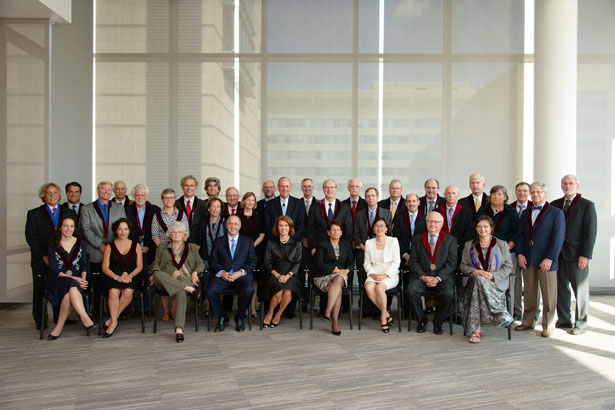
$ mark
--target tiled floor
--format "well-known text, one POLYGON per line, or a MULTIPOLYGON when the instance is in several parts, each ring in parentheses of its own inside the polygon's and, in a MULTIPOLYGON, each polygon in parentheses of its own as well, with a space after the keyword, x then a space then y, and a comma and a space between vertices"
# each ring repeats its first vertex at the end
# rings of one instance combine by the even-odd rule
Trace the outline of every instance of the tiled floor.
POLYGON ((348 329, 346 316, 342 318, 343 335, 333 337, 322 319, 318 319, 313 330, 298 328, 298 319, 283 320, 278 328, 236 333, 232 326, 222 333, 207 333, 204 320, 198 333, 188 327, 184 344, 175 344, 171 322, 164 322, 154 335, 149 322, 143 335, 137 320, 123 321, 114 337, 104 340, 94 334, 88 339, 79 324, 68 326, 57 341, 39 340, 29 313, 30 305, 0 305, 0 409, 61 408, 210 408, 214 409, 257 408, 341 408, 355 409, 398 408, 408 409, 473 408, 522 409, 615 408, 615 296, 594 296, 592 301, 589 331, 582 336, 572 336, 558 329, 552 338, 540 338, 540 328, 527 332, 513 332, 513 341, 507 341, 506 331, 491 326, 485 327, 483 342, 472 346, 462 334, 462 326, 455 326, 455 335, 434 335, 430 324, 426 333, 407 332, 405 322, 403 332, 381 333, 377 321, 365 320, 362 331, 348 329))

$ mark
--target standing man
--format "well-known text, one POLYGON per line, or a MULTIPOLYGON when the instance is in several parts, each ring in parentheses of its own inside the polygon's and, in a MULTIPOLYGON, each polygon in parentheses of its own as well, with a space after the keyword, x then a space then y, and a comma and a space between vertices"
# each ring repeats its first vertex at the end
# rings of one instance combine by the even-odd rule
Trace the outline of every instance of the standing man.
POLYGON ((557 319, 556 327, 566 329, 573 335, 580 335, 586 331, 589 308, 589 296, 588 263, 592 257, 597 231, 597 216, 594 203, 586 198, 582 198, 578 192, 579 182, 575 175, 570 174, 562 177, 561 186, 565 196, 553 202, 553 206, 563 210, 566 223, 566 231, 563 246, 559 256, 557 276, 557 319), (571 298, 570 285, 576 297, 575 318, 574 328, 571 316, 571 298))
POLYGON ((420 198, 420 203, 419 207, 422 213, 422 214, 426 215, 431 212, 435 210, 437 211, 440 207, 442 205, 446 202, 445 198, 439 196, 439 182, 436 178, 431 178, 426 180, 424 186, 425 192, 425 196, 420 198))
POLYGON ((442 324, 450 310, 450 305, 454 298, 454 280, 453 276, 457 265, 457 243, 456 238, 441 231, 444 220, 441 214, 433 212, 427 215, 427 231, 414 236, 410 259, 410 281, 406 291, 410 303, 418 319, 417 332, 422 333, 426 331, 427 318, 422 306, 421 298, 429 287, 437 291, 437 306, 433 321, 433 333, 439 335, 443 334, 442 324))
POLYGON ((557 301, 557 279, 558 259, 564 240, 566 229, 564 213, 556 207, 550 205, 546 200, 547 193, 545 183, 535 182, 530 185, 530 194, 534 205, 522 213, 519 232, 517 237, 516 246, 518 263, 523 271, 525 306, 522 323, 514 328, 518 331, 533 329, 537 302, 537 287, 539 282, 543 301, 542 328, 541 336, 550 338, 555 327, 555 316, 557 301))
MULTIPOLYGON (((311 269, 312 267, 313 260, 308 243, 307 228, 309 221, 309 215, 311 207, 318 203, 318 201, 313 195, 314 186, 312 178, 304 178, 301 182, 301 188, 303 195, 302 199, 305 211, 304 216, 304 232, 302 240, 302 257, 299 272, 301 285, 304 289, 304 295, 307 295, 307 288, 305 285, 305 268, 311 269)), ((305 301, 301 309, 307 310, 307 304, 305 301)))
POLYGON ((97 307, 100 295, 99 289, 100 283, 98 279, 102 274, 102 261, 104 252, 109 243, 114 240, 114 233, 111 227, 116 220, 126 217, 125 207, 115 203, 110 200, 112 193, 112 182, 102 181, 97 184, 97 200, 83 207, 79 227, 81 233, 81 237, 85 239, 90 267, 89 274, 93 276, 94 306, 97 307))
POLYGON ((252 270, 256 268, 257 258, 256 253, 252 239, 244 235, 240 235, 241 221, 237 215, 230 215, 226 222, 227 234, 215 240, 212 249, 210 257, 210 276, 207 291, 208 300, 218 321, 215 330, 219 332, 224 330, 226 323, 225 310, 220 300, 220 294, 229 287, 236 289, 239 295, 238 302, 238 308, 235 316, 236 330, 240 332, 245 330, 244 320, 246 311, 250 303, 254 291, 252 270))
POLYGON ((437 211, 443 216, 444 222, 442 228, 443 231, 454 236, 457 240, 458 250, 458 264, 460 260, 461 253, 467 241, 471 240, 475 237, 474 220, 470 209, 464 206, 458 201, 459 195, 459 191, 457 187, 453 185, 448 185, 445 190, 445 196, 446 200, 445 204, 441 205, 437 211))
POLYGON ((342 201, 350 207, 352 216, 353 226, 356 222, 356 218, 357 212, 367 207, 367 203, 366 200, 360 197, 360 193, 362 185, 361 181, 355 178, 349 180, 347 187, 350 197, 342 201))
POLYGON ((262 192, 265 197, 257 202, 257 209, 264 210, 267 202, 274 198, 276 190, 273 180, 267 180, 263 182, 262 188, 262 192))
POLYGON ((240 209, 239 204, 240 195, 238 190, 234 187, 230 187, 225 190, 226 206, 224 207, 223 214, 225 219, 232 215, 238 215, 240 209))
POLYGON ((469 186, 471 191, 470 195, 460 200, 461 205, 467 208, 471 211, 473 220, 474 221, 481 215, 485 213, 485 211, 489 204, 489 196, 484 191, 486 183, 484 178, 481 174, 475 173, 469 176, 469 186))
POLYGON ((389 184, 389 198, 379 201, 378 206, 382 208, 390 210, 392 217, 393 221, 395 221, 395 217, 397 213, 405 209, 404 201, 401 199, 402 195, 402 185, 400 179, 392 179, 389 184))
POLYGON ((221 190, 221 183, 218 177, 208 177, 205 182, 205 191, 208 197, 208 199, 214 198, 218 198, 219 194, 221 190))
POLYGON ((304 214, 305 208, 301 200, 290 195, 292 189, 291 180, 287 177, 283 176, 278 181, 278 189, 279 195, 267 203, 265 218, 266 235, 270 238, 272 235, 272 228, 275 221, 280 215, 287 215, 292 219, 295 226, 295 240, 301 241, 304 234, 304 214))
POLYGON ((196 196, 195 193, 198 186, 198 180, 193 175, 188 175, 181 178, 180 185, 184 194, 175 201, 175 207, 183 212, 187 217, 189 225, 189 242, 197 244, 200 247, 199 241, 201 237, 200 229, 201 223, 206 217, 207 211, 206 206, 206 202, 196 196))
MULTIPOLYGON (((59 185, 49 182, 41 186, 38 193, 39 197, 44 204, 39 207, 34 208, 28 211, 25 228, 25 238, 30 248, 33 292, 33 299, 32 314, 38 330, 47 326, 45 317, 45 323, 40 323, 41 304, 45 286, 45 282, 49 269, 48 248, 50 239, 54 233, 59 221, 64 215, 71 214, 76 215, 73 210, 68 209, 58 204, 61 199, 61 191, 59 185)), ((53 308, 54 316, 54 321, 56 321, 59 313, 59 306, 53 308)))
POLYGON ((75 181, 69 183, 65 186, 67 201, 62 205, 70 209, 77 214, 79 219, 81 208, 84 204, 80 202, 81 197, 82 193, 82 185, 75 181))
MULTIPOLYGON (((518 264, 516 256, 516 247, 511 250, 511 256, 513 263, 513 273, 510 277, 512 282, 509 289, 513 289, 514 308, 513 315, 515 320, 521 320, 523 312, 522 297, 523 293, 521 268, 518 264)), ((530 190, 530 185, 526 182, 520 182, 516 184, 515 189, 516 200, 509 205, 516 210, 519 218, 524 210, 533 206, 532 200, 529 200, 530 190)), ((541 303, 540 291, 538 288, 537 297, 536 321, 540 315, 541 309, 540 307, 541 303)))
POLYGON ((130 200, 127 195, 127 189, 126 185, 124 181, 119 180, 114 183, 113 187, 113 191, 115 196, 112 200, 112 202, 119 204, 123 206, 127 206, 130 204, 130 200))

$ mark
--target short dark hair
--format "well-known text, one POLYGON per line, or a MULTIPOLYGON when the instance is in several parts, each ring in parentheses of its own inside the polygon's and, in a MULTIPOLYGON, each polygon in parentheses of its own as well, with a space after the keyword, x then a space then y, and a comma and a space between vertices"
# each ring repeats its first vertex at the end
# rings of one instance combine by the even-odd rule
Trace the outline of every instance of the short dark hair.
POLYGON ((343 232, 343 226, 340 220, 332 220, 327 223, 327 231, 330 231, 332 226, 338 226, 343 232))
POLYGON ((523 185, 527 185, 529 190, 530 186, 530 184, 524 181, 520 182, 515 185, 515 191, 519 186, 523 185))
POLYGON ((492 218, 490 216, 486 215, 482 215, 478 217, 476 221, 475 226, 477 226, 479 222, 483 221, 487 221, 489 224, 492 230, 494 229, 494 222, 492 218))
POLYGON ((81 184, 75 181, 71 182, 70 182, 65 185, 65 191, 68 191, 68 188, 72 186, 75 186, 79 188, 79 192, 82 192, 82 188, 81 184))
POLYGON ((389 227, 386 221, 383 217, 379 217, 375 219, 372 225, 372 228, 377 222, 382 221, 384 224, 388 231, 389 227))

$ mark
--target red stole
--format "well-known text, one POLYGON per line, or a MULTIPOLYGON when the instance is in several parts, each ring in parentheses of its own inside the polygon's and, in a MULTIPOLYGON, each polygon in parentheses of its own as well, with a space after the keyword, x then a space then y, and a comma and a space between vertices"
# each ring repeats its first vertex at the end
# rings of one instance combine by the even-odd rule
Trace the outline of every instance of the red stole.
MULTIPOLYGON (((580 200, 581 196, 582 195, 577 193, 577 194, 570 204, 567 211, 564 212, 565 217, 565 221, 567 222, 569 218, 571 208, 580 200)), ((561 200, 560 206, 556 206, 564 211, 563 210, 566 199, 565 195, 561 200)))
POLYGON ((181 270, 181 269, 185 262, 189 254, 189 244, 188 242, 184 242, 184 248, 181 259, 180 259, 179 263, 176 263, 173 250, 172 247, 172 242, 170 242, 169 245, 168 250, 171 256, 171 260, 174 266, 178 271, 181 270))
POLYGON ((431 264, 435 266, 435 261, 438 250, 440 245, 443 240, 443 238, 446 233, 439 232, 438 239, 437 239, 434 251, 432 255, 430 245, 428 239, 428 232, 424 231, 421 235, 422 240, 423 244, 428 252, 430 256, 431 264))
POLYGON ((116 257, 123 271, 128 273, 128 268, 133 257, 135 253, 137 242, 132 240, 131 246, 128 252, 124 256, 120 253, 114 241, 110 242, 111 250, 116 257))
POLYGON ((73 264, 76 259, 79 252, 81 248, 81 243, 79 239, 78 238, 71 253, 69 258, 66 257, 64 250, 60 244, 56 250, 56 252, 61 258, 67 270, 70 270, 73 264))
MULTIPOLYGON (((140 219, 139 221, 137 206, 136 202, 134 202, 130 205, 129 205, 136 223, 139 234, 140 242, 142 242, 145 235, 144 226, 141 226, 140 219)), ((152 211, 152 207, 150 202, 146 200, 145 207, 145 212, 143 220, 145 226, 145 221, 151 218, 152 211)))
MULTIPOLYGON (((327 215, 328 211, 325 208, 325 199, 321 199, 319 204, 322 215, 326 222, 326 223, 330 222, 327 215)), ((333 216, 333 220, 337 219, 338 216, 341 210, 341 201, 337 199, 335 201, 335 210, 333 216)))
POLYGON ((527 219, 529 227, 529 243, 531 247, 533 245, 533 241, 534 229, 535 226, 543 216, 545 212, 549 205, 549 202, 545 201, 540 212, 537 217, 533 225, 532 222, 532 211, 531 207, 530 210, 527 214, 527 219))
POLYGON ((473 241, 474 246, 478 256, 480 264, 482 265, 482 270, 489 271, 488 267, 491 251, 497 243, 497 239, 494 237, 492 237, 485 256, 484 256, 480 245, 480 241, 478 238, 473 241))
MULTIPOLYGON (((40 208, 46 220, 49 224, 52 230, 52 231, 56 229, 56 226, 54 226, 51 216, 46 208, 46 204, 43 204, 40 208)), ((60 220, 61 220, 64 213, 63 206, 58 203, 57 205, 58 213, 58 224, 60 220)), ((75 229, 77 228, 76 226, 75 229)))
POLYGON ((449 231, 448 224, 447 211, 447 207, 446 203, 440 206, 440 213, 443 217, 444 221, 442 228, 442 231, 446 233, 451 234, 454 223, 455 218, 460 211, 462 207, 462 205, 458 203, 456 204, 455 209, 451 218, 451 228, 449 231))
POLYGON ((105 236, 106 237, 108 231, 109 225, 110 213, 112 204, 111 200, 107 202, 108 207, 107 211, 108 215, 107 214, 108 218, 109 219, 105 220, 103 212, 99 205, 98 201, 94 201, 93 205, 96 212, 101 219, 105 236))
MULTIPOLYGON (((155 216, 158 221, 159 225, 163 228, 164 232, 166 232, 168 228, 168 227, 165 223, 162 216, 162 213, 165 212, 164 209, 159 210, 161 211, 156 212, 155 216)), ((178 215, 176 221, 182 222, 181 221, 183 217, 183 211, 180 209, 178 209, 178 215)))
MULTIPOLYGON (((414 233, 412 230, 410 218, 408 208, 404 213, 404 218, 408 228, 408 230, 411 234, 410 242, 411 240, 412 242, 412 237, 414 233)), ((419 206, 417 213, 417 215, 415 221, 415 227, 416 229, 416 224, 420 218, 422 214, 420 207, 419 206)))

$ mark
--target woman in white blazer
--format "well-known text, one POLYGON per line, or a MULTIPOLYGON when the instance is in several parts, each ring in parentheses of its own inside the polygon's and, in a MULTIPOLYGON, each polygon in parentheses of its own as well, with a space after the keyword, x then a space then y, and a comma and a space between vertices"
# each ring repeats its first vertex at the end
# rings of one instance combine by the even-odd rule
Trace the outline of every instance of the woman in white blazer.
POLYGON ((384 333, 389 333, 390 326, 393 324, 393 319, 387 309, 387 299, 386 290, 396 287, 399 282, 400 250, 397 238, 387 236, 388 228, 386 221, 382 218, 377 218, 374 222, 372 228, 376 237, 365 241, 365 248, 364 267, 367 277, 365 284, 365 289, 368 297, 381 312, 381 328, 384 333))

